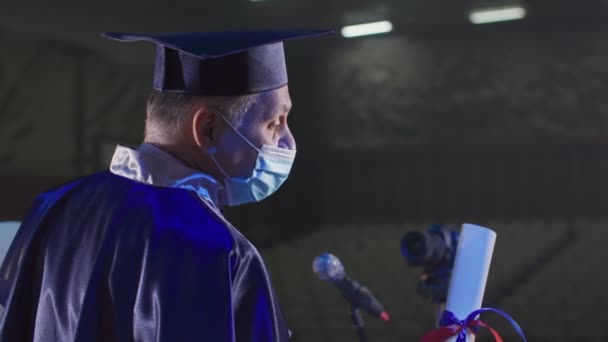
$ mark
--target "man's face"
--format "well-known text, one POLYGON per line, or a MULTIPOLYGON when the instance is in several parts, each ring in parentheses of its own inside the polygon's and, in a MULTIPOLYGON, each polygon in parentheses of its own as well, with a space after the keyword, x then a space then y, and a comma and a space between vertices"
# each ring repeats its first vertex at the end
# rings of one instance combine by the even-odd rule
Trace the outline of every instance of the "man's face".
MULTIPOLYGON (((245 115, 240 125, 235 128, 255 146, 259 149, 264 145, 294 150, 296 147, 294 138, 288 126, 287 119, 292 105, 287 85, 283 87, 262 94, 260 98, 245 115)), ((246 178, 250 176, 256 161, 257 152, 220 118, 218 122, 219 126, 216 159, 228 175, 232 177, 246 178)))

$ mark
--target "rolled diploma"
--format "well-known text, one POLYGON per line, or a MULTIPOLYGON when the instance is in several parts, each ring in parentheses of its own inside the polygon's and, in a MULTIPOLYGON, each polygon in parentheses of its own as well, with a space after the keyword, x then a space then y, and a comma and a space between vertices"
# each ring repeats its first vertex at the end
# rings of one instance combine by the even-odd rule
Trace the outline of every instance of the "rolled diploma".
MULTIPOLYGON (((464 223, 462 227, 457 247, 454 264, 449 287, 446 305, 446 309, 452 312, 459 320, 463 320, 471 313, 481 307, 483 299, 494 247, 496 238, 496 233, 488 228, 464 223)), ((469 331, 467 331, 467 342, 474 342, 475 336, 469 331)), ((446 341, 451 342, 456 341, 457 335, 446 341)))

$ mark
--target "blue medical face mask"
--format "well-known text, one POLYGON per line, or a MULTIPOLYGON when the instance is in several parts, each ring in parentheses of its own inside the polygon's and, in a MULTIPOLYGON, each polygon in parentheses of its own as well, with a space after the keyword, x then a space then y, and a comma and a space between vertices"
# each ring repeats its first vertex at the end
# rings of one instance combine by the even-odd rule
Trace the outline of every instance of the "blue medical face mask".
POLYGON ((246 178, 238 178, 229 176, 219 164, 215 157, 211 153, 211 157, 218 168, 225 175, 224 184, 224 195, 221 200, 223 205, 234 206, 254 202, 258 202, 266 198, 275 192, 284 182, 288 177, 295 158, 296 151, 265 145, 259 149, 237 130, 221 113, 220 115, 232 129, 236 133, 250 146, 257 151, 257 156, 254 168, 250 177, 246 178))

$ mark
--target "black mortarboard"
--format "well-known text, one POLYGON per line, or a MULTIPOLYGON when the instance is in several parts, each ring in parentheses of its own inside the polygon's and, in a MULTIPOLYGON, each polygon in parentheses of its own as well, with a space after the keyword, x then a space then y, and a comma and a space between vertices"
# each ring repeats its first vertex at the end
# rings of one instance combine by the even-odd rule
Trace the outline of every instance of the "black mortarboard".
POLYGON ((161 91, 207 95, 238 95, 255 93, 278 88, 287 84, 287 73, 282 42, 290 39, 327 34, 334 31, 322 30, 251 30, 239 31, 188 33, 135 34, 131 33, 103 33, 102 36, 124 42, 146 41, 157 44, 153 89, 161 91))

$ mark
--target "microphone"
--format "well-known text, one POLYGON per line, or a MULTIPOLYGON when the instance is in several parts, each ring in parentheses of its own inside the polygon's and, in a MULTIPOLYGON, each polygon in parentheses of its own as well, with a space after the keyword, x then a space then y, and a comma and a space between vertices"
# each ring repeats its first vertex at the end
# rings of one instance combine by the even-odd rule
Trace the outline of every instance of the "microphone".
POLYGON ((338 258, 331 254, 327 253, 323 253, 315 258, 313 262, 313 271, 320 279, 331 283, 340 291, 344 298, 356 308, 361 308, 372 316, 377 317, 385 321, 389 321, 389 315, 384 309, 383 305, 372 295, 371 291, 346 275, 343 265, 338 258))

